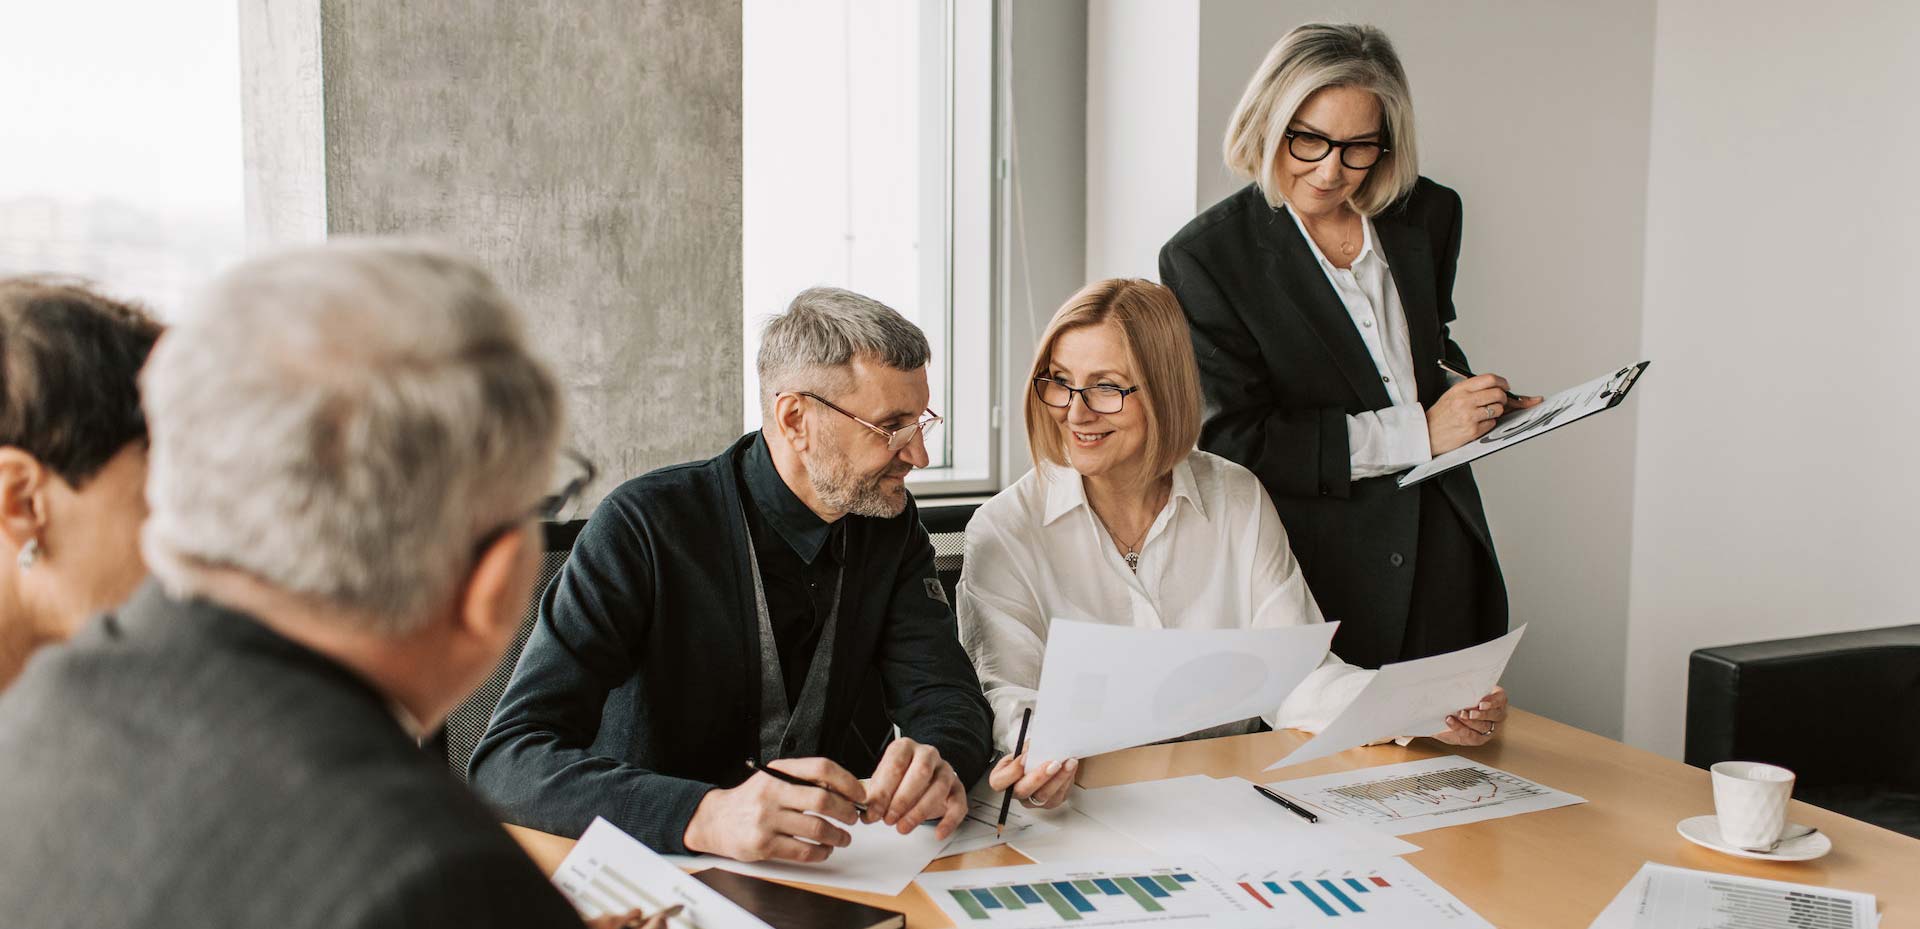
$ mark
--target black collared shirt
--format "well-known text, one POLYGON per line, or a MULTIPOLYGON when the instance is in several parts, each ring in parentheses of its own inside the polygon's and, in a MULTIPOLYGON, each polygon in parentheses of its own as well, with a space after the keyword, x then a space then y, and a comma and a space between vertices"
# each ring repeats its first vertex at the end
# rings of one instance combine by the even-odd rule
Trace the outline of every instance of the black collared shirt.
POLYGON ((758 438, 739 461, 738 476, 746 506, 746 519, 759 565, 789 706, 796 706, 817 645, 829 615, 845 555, 844 520, 829 524, 798 498, 777 471, 764 438, 758 438))

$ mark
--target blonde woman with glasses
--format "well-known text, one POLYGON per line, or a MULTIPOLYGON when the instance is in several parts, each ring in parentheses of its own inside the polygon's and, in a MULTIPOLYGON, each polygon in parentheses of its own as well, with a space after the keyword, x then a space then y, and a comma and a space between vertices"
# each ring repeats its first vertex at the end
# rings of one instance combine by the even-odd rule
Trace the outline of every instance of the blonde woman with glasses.
MULTIPOLYGON (((1201 430, 1201 390, 1185 319, 1171 291, 1145 280, 1109 280, 1085 286, 1055 314, 1036 351, 1024 416, 1035 468, 979 509, 968 527, 964 572, 958 586, 960 632, 994 710, 997 744, 1011 750, 1024 709, 1033 706, 1051 618, 1165 629, 1275 627, 1324 621, 1289 548, 1288 536, 1258 479, 1245 468, 1193 446, 1201 430)), ((1263 717, 1193 734, 1188 738, 1256 731, 1267 726, 1319 730, 1359 691, 1370 674, 1331 656, 1281 705, 1263 717)), ((1015 783, 1015 794, 1032 806, 1055 806, 1064 800, 1078 767, 1072 760, 1028 772, 1020 755, 1004 758, 989 775, 996 791, 1015 783)), ((1486 740, 1464 718, 1484 729, 1505 715, 1505 697, 1499 693, 1450 719, 1443 740, 1467 745, 1486 740)))
POLYGON ((1207 402, 1199 446, 1245 466, 1258 476, 1294 537, 1294 552, 1317 601, 1343 622, 1333 647, 1362 667, 1442 653, 1495 638, 1508 628, 1508 600, 1477 486, 1467 467, 1413 488, 1399 489, 1395 475, 1485 435, 1506 411, 1536 405, 1541 399, 1511 394, 1506 379, 1487 373, 1452 382, 1440 364, 1471 372, 1448 327, 1456 317, 1452 291, 1462 238, 1462 202, 1455 192, 1418 175, 1411 95, 1404 70, 1386 35, 1369 26, 1309 24, 1282 37, 1255 72, 1230 121, 1224 144, 1226 165, 1252 183, 1190 221, 1161 250, 1161 277, 1179 298, 1190 322, 1207 402))

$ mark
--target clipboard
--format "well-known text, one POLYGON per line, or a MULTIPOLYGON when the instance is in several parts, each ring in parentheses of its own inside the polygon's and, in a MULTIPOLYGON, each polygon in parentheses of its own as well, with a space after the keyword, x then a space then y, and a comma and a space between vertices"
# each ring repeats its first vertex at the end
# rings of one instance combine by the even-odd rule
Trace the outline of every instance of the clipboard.
POLYGON ((1494 453, 1612 408, 1623 402, 1651 362, 1643 361, 1550 396, 1533 408, 1511 412, 1501 417, 1487 434, 1408 471, 1397 480, 1400 488, 1410 487, 1494 453))

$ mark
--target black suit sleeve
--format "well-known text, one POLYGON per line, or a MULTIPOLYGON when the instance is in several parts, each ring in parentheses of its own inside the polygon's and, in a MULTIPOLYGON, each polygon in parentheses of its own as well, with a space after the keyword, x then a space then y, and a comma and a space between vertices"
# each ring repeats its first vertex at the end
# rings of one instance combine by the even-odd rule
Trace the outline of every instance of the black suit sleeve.
POLYGON ((584 528, 565 566, 543 595, 540 614, 519 663, 470 764, 470 782, 509 822, 570 837, 582 835, 595 816, 602 816, 658 852, 685 853, 684 832, 698 804, 715 785, 661 774, 592 751, 609 693, 645 669, 639 657, 652 612, 655 563, 642 515, 615 497, 603 501, 584 528))
POLYGON ((519 849, 484 849, 444 854, 402 867, 384 886, 359 888, 351 902, 344 901, 336 925, 367 929, 582 929, 583 920, 519 849))
POLYGON ((907 514, 909 530, 878 655, 888 713, 904 736, 935 747, 969 788, 986 770, 991 756, 992 715, 972 664, 960 642, 955 614, 938 582, 931 540, 917 518, 917 507, 910 502, 907 514))
POLYGON ((1245 466, 1259 476, 1271 494, 1295 496, 1348 496, 1351 470, 1344 408, 1279 409, 1271 385, 1271 378, 1257 345, 1235 308, 1196 257, 1172 243, 1160 252, 1161 279, 1175 294, 1188 318, 1206 404, 1206 414, 1200 447, 1245 466))

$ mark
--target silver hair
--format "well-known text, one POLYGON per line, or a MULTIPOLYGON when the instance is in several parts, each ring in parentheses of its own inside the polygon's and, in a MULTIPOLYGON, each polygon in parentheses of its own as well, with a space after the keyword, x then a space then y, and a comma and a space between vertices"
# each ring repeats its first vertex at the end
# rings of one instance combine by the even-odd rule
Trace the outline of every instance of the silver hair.
POLYGON ((551 372, 529 352, 517 311, 483 270, 467 260, 419 243, 372 239, 336 241, 250 260, 215 281, 156 349, 141 379, 151 439, 148 497, 151 513, 142 534, 144 554, 155 576, 175 595, 193 595, 206 568, 237 570, 278 589, 371 618, 376 633, 399 636, 420 627, 462 584, 483 533, 521 518, 546 488, 564 425, 563 400, 551 372))
POLYGON ((927 365, 932 351, 922 330, 890 307, 874 299, 841 288, 817 287, 800 292, 791 302, 786 312, 771 319, 765 328, 757 360, 763 415, 771 422, 775 398, 782 393, 803 390, 826 394, 842 392, 847 386, 848 367, 855 358, 863 355, 897 370, 910 371, 927 365))

